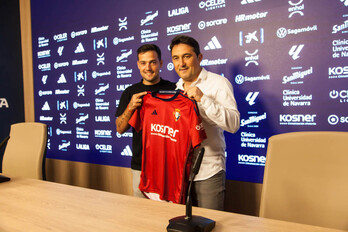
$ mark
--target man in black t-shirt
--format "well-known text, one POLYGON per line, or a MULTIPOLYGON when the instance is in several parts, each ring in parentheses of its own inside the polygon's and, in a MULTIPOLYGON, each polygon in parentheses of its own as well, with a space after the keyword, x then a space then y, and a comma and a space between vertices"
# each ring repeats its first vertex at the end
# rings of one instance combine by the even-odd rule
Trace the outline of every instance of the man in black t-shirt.
MULTIPOLYGON (((176 84, 160 78, 159 71, 163 64, 159 47, 153 44, 147 44, 138 48, 137 52, 138 58, 137 65, 143 80, 127 88, 123 93, 121 97, 120 102, 115 115, 116 117, 116 128, 118 133, 121 134, 127 131, 130 127, 128 122, 135 111, 142 103, 142 98, 147 92, 145 91, 169 90, 173 90, 176 88, 176 84)), ((133 176, 133 188, 134 196, 140 197, 144 197, 139 188, 142 160, 142 132, 138 133, 132 128, 133 135, 132 148, 133 155, 131 162, 131 168, 133 176)))

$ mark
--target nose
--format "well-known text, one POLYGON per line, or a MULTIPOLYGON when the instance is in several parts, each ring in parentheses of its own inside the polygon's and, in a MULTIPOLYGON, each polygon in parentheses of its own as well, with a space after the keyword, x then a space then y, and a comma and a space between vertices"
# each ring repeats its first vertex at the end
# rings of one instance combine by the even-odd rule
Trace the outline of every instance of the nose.
POLYGON ((179 64, 181 67, 185 67, 186 63, 185 63, 184 59, 180 58, 179 60, 179 64))

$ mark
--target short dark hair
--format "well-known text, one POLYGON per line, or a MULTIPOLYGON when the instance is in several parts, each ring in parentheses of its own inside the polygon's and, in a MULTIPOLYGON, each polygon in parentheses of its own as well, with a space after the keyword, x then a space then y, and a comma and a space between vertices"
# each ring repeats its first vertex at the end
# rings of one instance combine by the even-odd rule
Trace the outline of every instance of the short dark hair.
POLYGON ((144 53, 148 51, 155 51, 157 54, 159 60, 161 61, 161 51, 159 47, 157 45, 153 44, 147 44, 140 46, 137 50, 137 56, 139 60, 139 54, 144 53))
POLYGON ((179 35, 175 37, 174 37, 171 42, 170 47, 170 51, 172 51, 172 49, 174 46, 182 43, 183 44, 189 45, 189 46, 193 47, 194 51, 198 57, 199 54, 201 54, 199 44, 194 38, 187 36, 183 35, 179 35))

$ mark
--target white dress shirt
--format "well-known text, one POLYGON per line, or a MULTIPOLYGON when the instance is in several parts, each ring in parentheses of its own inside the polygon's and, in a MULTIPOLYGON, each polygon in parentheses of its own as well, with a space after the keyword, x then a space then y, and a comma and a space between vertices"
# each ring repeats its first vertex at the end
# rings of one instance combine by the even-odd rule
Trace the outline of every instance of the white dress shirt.
MULTIPOLYGON (((197 103, 207 137, 200 146, 205 148, 205 151, 203 159, 199 172, 195 177, 195 181, 208 179, 222 170, 226 171, 226 167, 225 148, 226 150, 225 138, 223 132, 225 130, 234 134, 239 129, 240 123, 240 116, 234 96, 232 84, 224 77, 208 71, 203 68, 202 69, 197 79, 191 86, 197 86, 204 94, 201 99, 201 101, 197 103)), ((184 90, 184 83, 181 78, 177 83, 177 88, 183 90, 184 90)))

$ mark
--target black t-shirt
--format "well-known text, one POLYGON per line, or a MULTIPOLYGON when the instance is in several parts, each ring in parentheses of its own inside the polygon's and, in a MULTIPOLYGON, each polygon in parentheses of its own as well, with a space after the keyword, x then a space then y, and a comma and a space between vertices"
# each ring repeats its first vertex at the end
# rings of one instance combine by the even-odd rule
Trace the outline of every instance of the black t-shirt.
MULTIPOLYGON (((126 89, 122 94, 115 116, 118 117, 123 114, 131 99, 134 94, 145 91, 171 90, 176 89, 176 84, 172 82, 165 80, 161 79, 160 82, 154 85, 144 85, 142 81, 131 86, 126 89)), ((132 127, 133 136, 132 145, 132 149, 133 155, 131 161, 131 168, 137 170, 141 170, 142 158, 142 132, 138 133, 132 127)))

